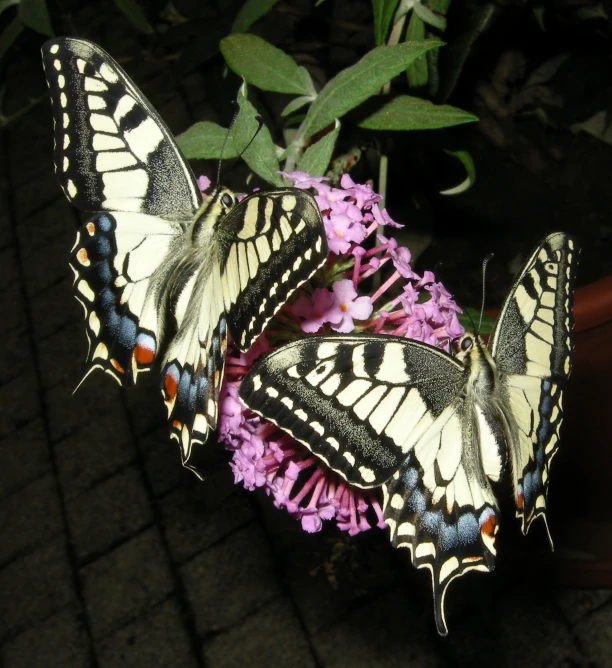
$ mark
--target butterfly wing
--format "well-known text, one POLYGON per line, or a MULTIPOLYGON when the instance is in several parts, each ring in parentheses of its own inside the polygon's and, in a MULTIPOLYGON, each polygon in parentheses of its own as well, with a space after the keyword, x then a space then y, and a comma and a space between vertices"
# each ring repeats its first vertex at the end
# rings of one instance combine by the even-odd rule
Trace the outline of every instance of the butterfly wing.
POLYGON ((312 195, 301 189, 288 188, 250 195, 232 209, 219 225, 218 236, 219 260, 222 270, 224 301, 228 319, 228 327, 237 346, 243 351, 247 350, 261 333, 270 319, 300 285, 311 277, 327 258, 327 244, 320 211, 312 195))
POLYGON ((52 98, 55 140, 54 160, 57 176, 68 199, 82 211, 128 211, 189 221, 200 206, 201 196, 190 168, 184 159, 164 122, 115 61, 97 45, 84 40, 69 38, 48 40, 42 47, 43 63, 52 98))
MULTIPOLYGON (((163 394, 169 411, 172 436, 181 444, 183 463, 197 472, 200 447, 217 423, 217 400, 221 384, 228 327, 237 346, 247 351, 269 320, 295 290, 325 262, 327 249, 320 213, 312 196, 301 190, 290 188, 267 193, 259 192, 246 198, 223 215, 210 217, 200 239, 202 248, 193 261, 186 260, 184 269, 179 270, 171 308, 178 330, 167 351, 163 375, 163 394)), ((220 192, 213 197, 220 199, 224 196, 220 192)))
POLYGON ((444 597, 449 581, 471 569, 492 570, 495 555, 494 538, 497 528, 497 505, 482 466, 475 413, 462 394, 468 380, 464 366, 443 352, 424 344, 388 336, 338 336, 305 338, 287 345, 258 361, 241 383, 240 396, 247 406, 291 434, 351 484, 364 488, 384 485, 384 517, 391 530, 392 544, 409 548, 414 566, 431 570, 438 628, 445 635, 444 597))
POLYGON ((564 233, 553 233, 541 242, 529 259, 515 282, 501 311, 489 341, 489 348, 497 366, 511 435, 509 447, 512 464, 517 514, 522 523, 522 529, 525 534, 536 517, 545 516, 548 479, 551 461, 558 448, 559 431, 562 420, 562 383, 569 377, 573 358, 573 295, 579 251, 574 241, 564 233))
POLYGON ((128 386, 134 384, 138 373, 151 368, 158 353, 162 339, 167 286, 182 253, 183 235, 180 224, 174 224, 146 214, 117 212, 97 214, 80 228, 70 259, 70 264, 74 274, 75 293, 85 310, 86 331, 89 344, 87 375, 95 368, 101 368, 109 373, 121 384, 128 386))

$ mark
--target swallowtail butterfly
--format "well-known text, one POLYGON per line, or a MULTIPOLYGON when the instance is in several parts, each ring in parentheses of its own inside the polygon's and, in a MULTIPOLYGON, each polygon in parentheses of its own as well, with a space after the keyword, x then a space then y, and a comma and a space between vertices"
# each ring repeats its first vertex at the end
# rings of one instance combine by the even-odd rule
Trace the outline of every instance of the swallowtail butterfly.
POLYGON ((94 214, 79 230, 70 260, 77 297, 84 307, 89 348, 87 373, 99 367, 125 386, 135 383, 139 373, 150 369, 159 357, 162 361, 162 392, 168 409, 171 435, 181 446, 183 464, 197 473, 198 448, 217 423, 217 401, 223 373, 228 330, 239 349, 247 350, 290 294, 325 261, 327 250, 321 215, 313 197, 303 190, 288 188, 254 194, 239 202, 231 191, 219 186, 204 202, 190 168, 161 118, 117 63, 97 45, 80 39, 60 38, 45 42, 41 53, 51 93, 55 128, 55 170, 66 197, 78 208, 94 214))
POLYGON ((553 233, 538 245, 516 280, 500 312, 487 346, 478 335, 467 333, 460 339, 456 357, 422 343, 391 336, 315 336, 293 342, 260 359, 241 383, 240 396, 249 408, 289 432, 348 482, 364 489, 383 485, 385 518, 393 546, 408 548, 414 566, 431 570, 438 633, 447 634, 444 606, 445 591, 452 580, 470 570, 490 571, 494 568, 499 509, 490 483, 498 481, 509 459, 518 516, 525 534, 535 518, 545 515, 550 463, 558 448, 559 430, 562 421, 561 386, 571 372, 573 352, 572 300, 578 254, 575 242, 563 233, 553 233))

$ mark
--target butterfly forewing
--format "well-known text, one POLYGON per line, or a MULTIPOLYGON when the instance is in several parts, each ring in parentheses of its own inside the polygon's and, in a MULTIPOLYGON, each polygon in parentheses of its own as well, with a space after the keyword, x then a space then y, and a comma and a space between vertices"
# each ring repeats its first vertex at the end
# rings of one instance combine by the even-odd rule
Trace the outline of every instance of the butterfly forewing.
POLYGON ((501 391, 506 401, 512 437, 509 449, 512 460, 517 513, 522 522, 522 528, 525 533, 534 519, 539 516, 545 517, 547 488, 551 461, 558 448, 559 431, 562 421, 562 395, 561 384, 569 377, 573 359, 573 295, 579 252, 575 242, 564 233, 555 233, 544 239, 529 259, 514 285, 501 311, 490 340, 489 346, 500 374, 501 391))
POLYGON ((83 40, 62 38, 49 41, 42 48, 43 62, 52 98, 55 123, 55 165, 58 178, 68 199, 83 211, 130 211, 170 217, 179 220, 189 221, 202 201, 190 168, 181 155, 165 124, 115 61, 97 45, 83 40))
POLYGON ((324 262, 327 256, 327 246, 319 210, 312 195, 296 187, 248 196, 233 209, 219 225, 219 257, 225 289, 229 329, 236 344, 243 351, 248 349, 263 330, 269 320, 287 300, 297 287, 311 276, 324 262))

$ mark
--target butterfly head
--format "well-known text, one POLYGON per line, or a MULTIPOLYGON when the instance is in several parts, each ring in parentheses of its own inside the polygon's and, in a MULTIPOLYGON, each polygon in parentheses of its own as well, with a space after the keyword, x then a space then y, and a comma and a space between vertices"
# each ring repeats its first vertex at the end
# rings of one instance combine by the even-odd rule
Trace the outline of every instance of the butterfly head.
POLYGON ((198 239, 203 235, 208 235, 214 230, 222 219, 228 214, 238 201, 235 194, 229 189, 222 187, 217 187, 213 191, 207 198, 197 212, 194 218, 191 235, 193 242, 197 244, 198 239))

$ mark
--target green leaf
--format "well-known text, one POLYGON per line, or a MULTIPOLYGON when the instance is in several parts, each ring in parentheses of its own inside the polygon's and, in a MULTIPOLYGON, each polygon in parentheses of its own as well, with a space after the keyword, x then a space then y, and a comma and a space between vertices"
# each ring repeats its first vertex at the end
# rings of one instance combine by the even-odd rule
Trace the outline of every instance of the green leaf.
POLYGON ((302 96, 295 98, 285 106, 281 113, 281 117, 288 116, 312 101, 313 98, 309 96, 302 96))
POLYGON ((248 82, 263 90, 275 92, 299 95, 307 95, 311 92, 303 87, 298 70, 298 66, 291 57, 258 36, 247 34, 233 34, 222 39, 220 45, 221 51, 227 63, 232 70, 248 82))
POLYGON ((145 16, 140 6, 133 0, 114 0, 115 5, 119 8, 134 27, 146 34, 152 34, 154 31, 152 27, 145 17, 145 16))
MULTIPOLYGON (((481 317, 481 314, 479 310, 472 307, 463 308, 463 313, 457 315, 459 321, 466 331, 471 331, 476 328, 481 317)), ((483 313, 479 334, 483 335, 487 335, 491 333, 495 319, 483 313)))
POLYGON ((445 152, 459 160, 465 168, 467 175, 465 181, 454 187, 440 192, 441 195, 456 195, 464 192, 472 186, 476 178, 476 172, 474 163, 468 151, 450 151, 446 150, 445 152))
POLYGON ((413 8, 415 15, 419 17, 424 23, 442 31, 446 30, 447 23, 445 18, 427 8, 419 2, 416 2, 413 8))
POLYGON ((19 4, 19 16, 24 25, 38 32, 48 36, 54 35, 51 24, 48 9, 45 0, 22 0, 19 4))
POLYGON ((252 25, 269 11, 280 0, 246 0, 237 15, 231 29, 231 33, 245 33, 252 25))
POLYGON ((176 137, 176 141, 186 159, 224 159, 235 158, 238 154, 234 147, 232 142, 228 140, 228 130, 212 122, 205 121, 196 123, 183 133, 176 137))
POLYGON ((374 20, 374 35, 376 46, 380 46, 384 44, 399 0, 372 0, 374 20))
POLYGON ((253 171, 266 181, 277 186, 283 185, 283 178, 277 173, 280 168, 274 144, 269 131, 265 125, 261 126, 256 110, 246 97, 246 84, 240 88, 238 95, 239 112, 230 133, 235 151, 239 154, 253 171))
POLYGON ((488 2, 469 13, 462 14, 462 23, 454 26, 453 31, 455 36, 444 50, 442 67, 440 71, 442 83, 439 93, 440 102, 448 99, 456 85, 474 41, 482 33, 497 11, 497 5, 493 2, 488 2))
POLYGON ((418 58, 431 49, 439 47, 442 43, 433 40, 419 43, 409 42, 395 45, 376 47, 354 65, 345 69, 327 83, 311 106, 302 127, 302 137, 305 139, 332 123, 376 93, 389 81, 403 71, 418 58))
POLYGON ((1 59, 23 30, 24 25, 18 15, 15 17, 4 30, 0 36, 0 57, 1 59))
POLYGON ((340 121, 335 121, 335 128, 306 150, 297 163, 297 169, 306 173, 312 176, 320 176, 324 175, 329 165, 340 129, 340 121))
POLYGON ((4 11, 10 7, 19 4, 19 0, 0 0, 0 17, 4 11))
POLYGON ((359 123, 360 127, 371 130, 425 130, 449 127, 465 123, 478 121, 477 117, 470 113, 448 105, 436 105, 429 101, 403 94, 392 99, 382 107, 359 123))
MULTIPOLYGON (((426 57, 422 57, 408 67, 406 73, 410 87, 415 88, 420 88, 426 86, 428 81, 428 69, 426 57)), ((406 31, 406 41, 416 40, 421 42, 425 40, 425 23, 413 12, 406 31)))

